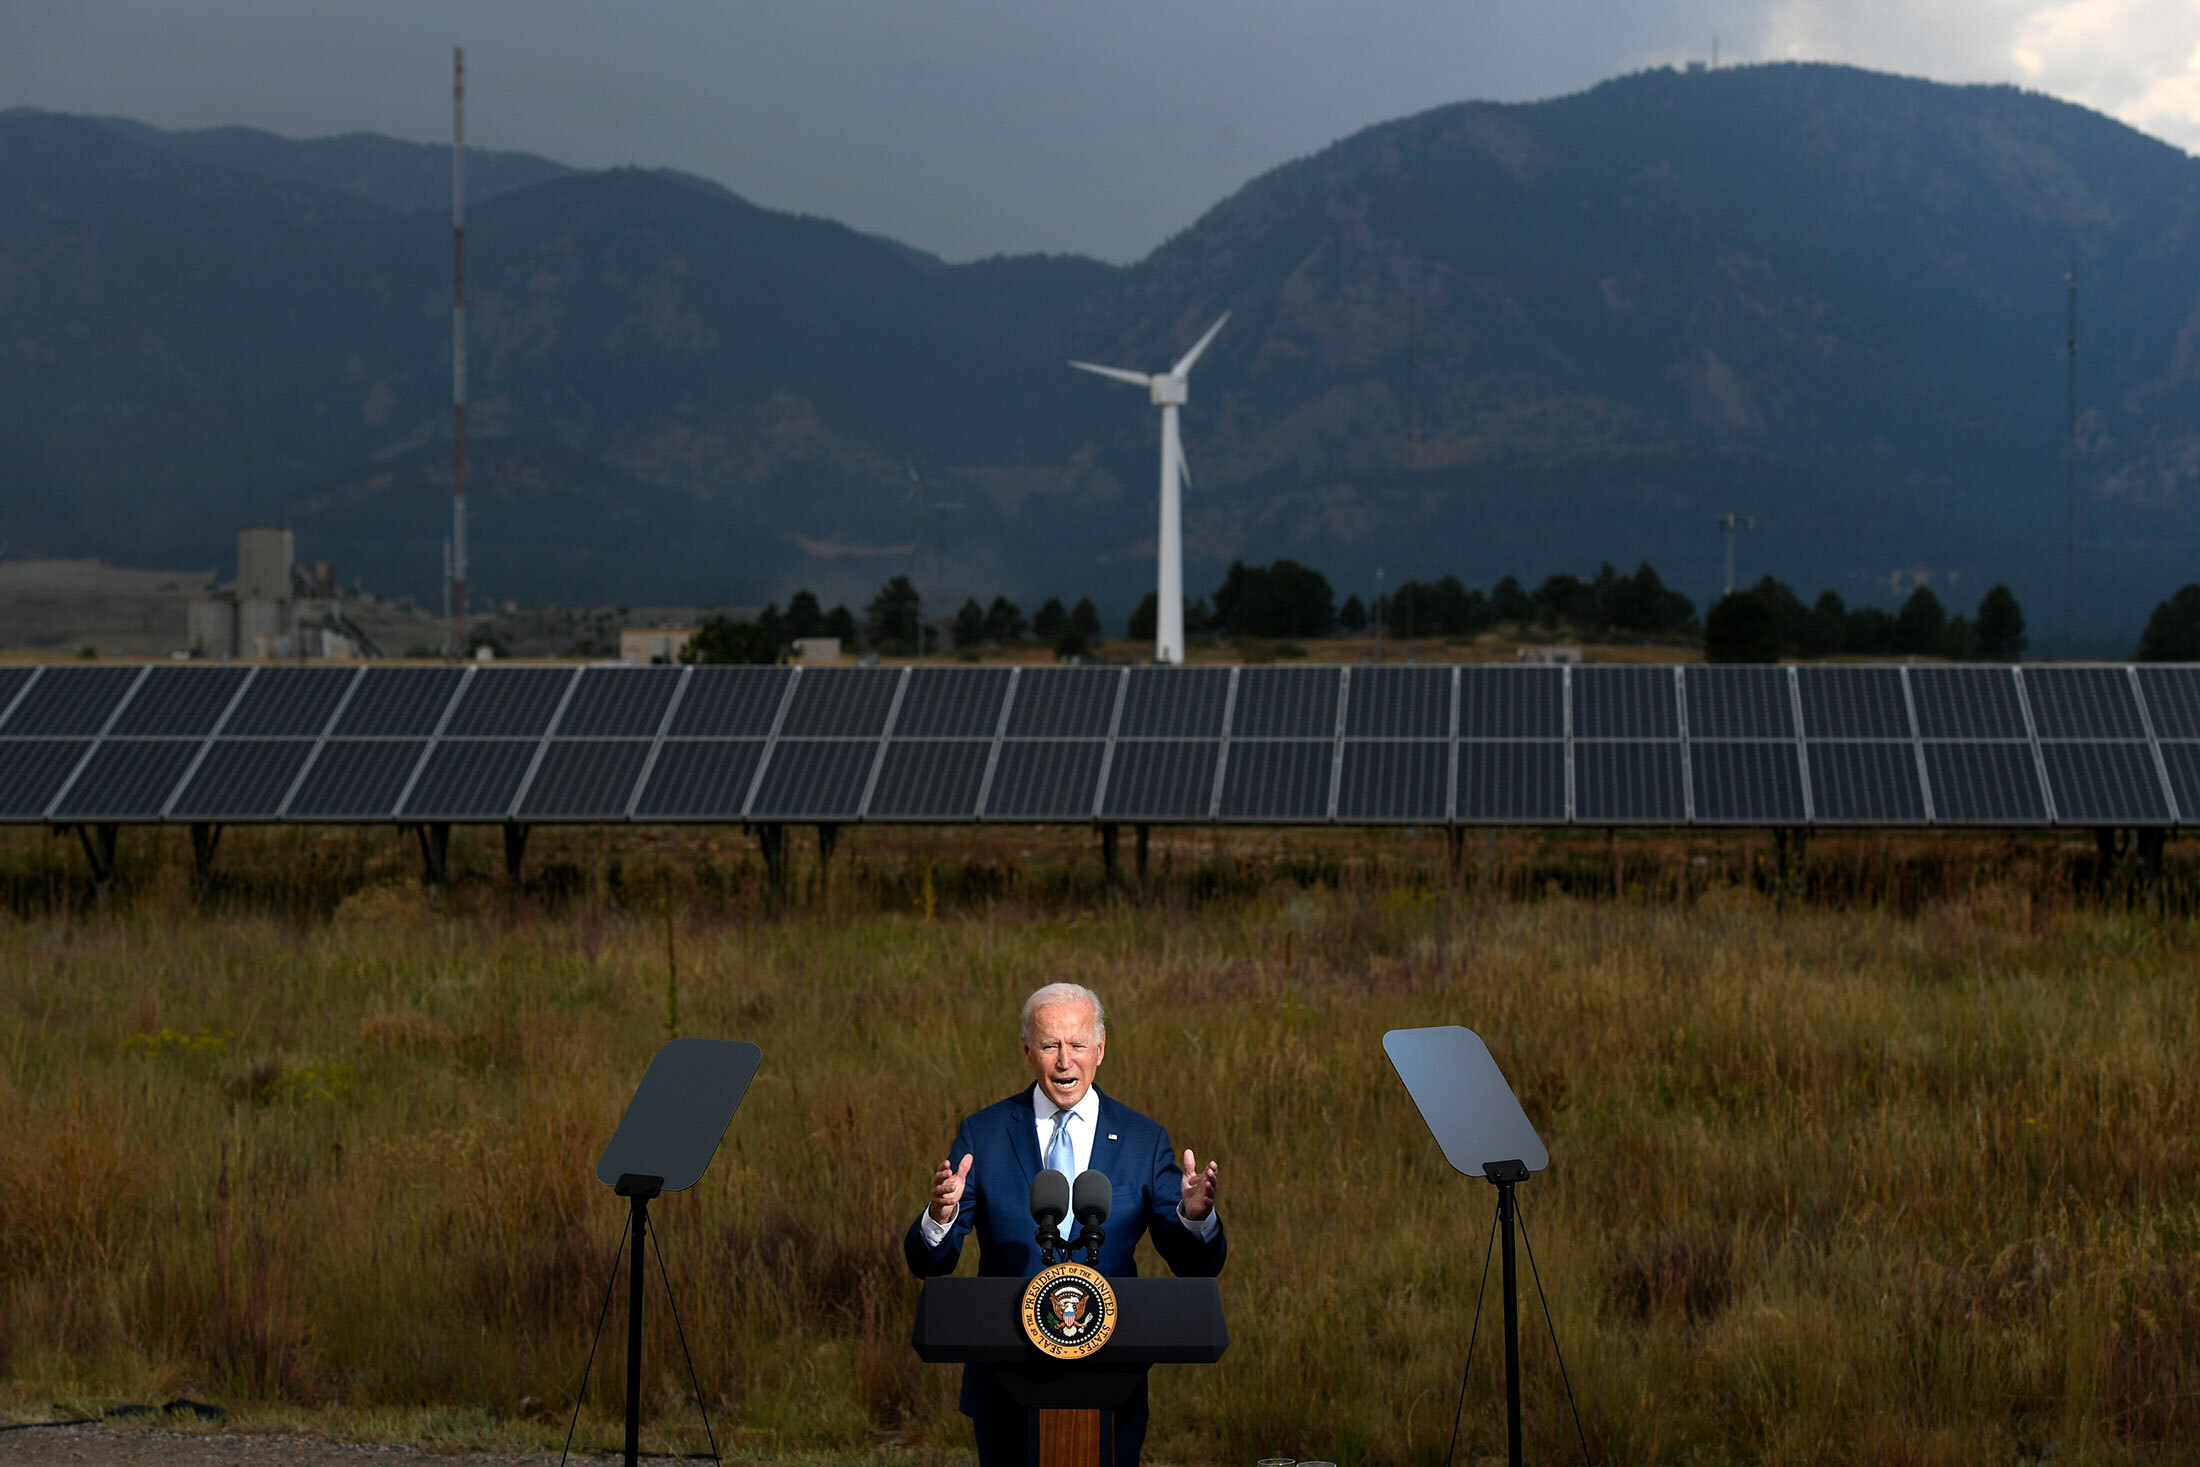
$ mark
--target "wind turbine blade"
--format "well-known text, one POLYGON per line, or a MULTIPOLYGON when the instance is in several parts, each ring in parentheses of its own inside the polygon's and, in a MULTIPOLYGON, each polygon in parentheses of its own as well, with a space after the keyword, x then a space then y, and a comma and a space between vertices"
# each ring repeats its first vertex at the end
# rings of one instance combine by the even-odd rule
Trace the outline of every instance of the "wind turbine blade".
POLYGON ((1147 374, 1071 360, 1068 364, 1077 369, 1140 387, 1150 387, 1152 378, 1147 374))
POLYGON ((1192 475, 1189 467, 1188 456, 1184 450, 1179 436, 1177 459, 1180 481, 1184 490, 1192 489, 1192 475))
POLYGON ((1227 321, 1230 313, 1225 312, 1175 365, 1169 375, 1180 376, 1187 374, 1227 321))

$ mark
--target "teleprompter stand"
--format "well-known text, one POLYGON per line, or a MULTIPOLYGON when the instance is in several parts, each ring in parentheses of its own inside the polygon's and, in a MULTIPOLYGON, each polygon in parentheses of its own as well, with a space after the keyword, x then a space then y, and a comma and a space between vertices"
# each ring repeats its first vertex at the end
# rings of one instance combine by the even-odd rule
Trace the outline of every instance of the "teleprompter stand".
POLYGON ((1495 1230, 1501 1241, 1501 1275, 1505 1354, 1508 1463, 1521 1467, 1523 1447, 1515 1233, 1518 1220, 1516 1187, 1549 1164, 1549 1155, 1482 1038, 1462 1026, 1394 1030, 1384 1036, 1384 1049, 1449 1163, 1459 1173, 1488 1180, 1498 1191, 1495 1230))
POLYGON ((663 1193, 687 1190, 704 1175, 761 1062, 761 1049, 747 1042, 679 1038, 659 1048, 597 1165, 597 1178, 628 1201, 629 1266, 624 1455, 625 1467, 637 1467, 640 1453, 641 1362, 649 1204, 663 1193))

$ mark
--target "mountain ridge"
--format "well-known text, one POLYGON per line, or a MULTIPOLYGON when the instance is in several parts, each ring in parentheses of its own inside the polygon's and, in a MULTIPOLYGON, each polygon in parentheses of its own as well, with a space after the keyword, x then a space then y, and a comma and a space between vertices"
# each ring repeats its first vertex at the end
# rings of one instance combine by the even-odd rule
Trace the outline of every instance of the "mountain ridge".
MULTIPOLYGON (((478 579, 500 597, 636 583, 616 600, 763 602, 803 583, 854 597, 944 536, 952 594, 1095 594, 1118 616, 1150 583, 1155 426, 1143 396, 1066 371, 1069 355, 1151 371, 1228 309, 1233 321, 1197 370, 1185 428, 1197 486, 1186 500, 1188 583, 1208 585, 1232 557, 1310 559, 1343 586, 1456 572, 1471 581, 1650 559, 1701 602, 1716 588, 1715 513, 1756 513, 1743 565, 1882 603, 1924 578, 1953 599, 2007 579, 2037 611, 2060 601, 2064 272, 2075 251, 2081 284, 2081 636, 2127 638, 2200 548, 2200 291, 2200 163, 2105 117, 2009 87, 1952 87, 1842 68, 1786 65, 1633 75, 1537 104, 1458 103, 1367 128, 1246 183, 1132 266, 1050 255, 948 263, 889 239, 755 205, 714 184, 656 170, 574 170, 527 155, 469 213, 475 449, 502 437, 603 566, 581 578, 536 535, 510 554, 477 536, 478 579), (613 532, 598 485, 645 486, 665 534, 613 532), (921 527, 904 462, 962 509, 921 527)), ((0 331, 20 344, 0 379, 39 412, 0 439, 36 500, 78 512, 10 515, 19 545, 70 553, 217 555, 238 515, 288 517, 320 553, 394 588, 430 594, 443 504, 426 496, 373 538, 327 506, 400 459, 423 497, 448 420, 447 198, 403 213, 353 187, 360 143, 260 176, 142 143, 122 154, 18 113, 0 114, 0 178, 23 203, 0 207, 0 331), (57 155, 28 169, 27 129, 57 155)), ((428 145, 405 155, 383 199, 424 198, 428 145)))

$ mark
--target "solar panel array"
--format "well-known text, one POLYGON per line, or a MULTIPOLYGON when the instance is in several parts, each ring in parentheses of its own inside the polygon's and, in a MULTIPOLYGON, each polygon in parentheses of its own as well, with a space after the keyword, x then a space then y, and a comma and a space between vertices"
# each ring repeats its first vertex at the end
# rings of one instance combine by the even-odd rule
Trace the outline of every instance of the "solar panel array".
POLYGON ((1511 666, 904 668, 181 665, 0 667, 0 821, 23 823, 1077 822, 1282 824, 2170 826, 2200 822, 2200 666, 1511 666))

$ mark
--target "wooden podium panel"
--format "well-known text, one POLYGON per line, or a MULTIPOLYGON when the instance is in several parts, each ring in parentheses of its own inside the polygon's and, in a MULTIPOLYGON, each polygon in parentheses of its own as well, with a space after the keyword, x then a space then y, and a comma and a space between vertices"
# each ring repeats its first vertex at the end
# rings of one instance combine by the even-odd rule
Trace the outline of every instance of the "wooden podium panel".
POLYGON ((1037 1467, 1092 1467, 1107 1460, 1112 1441, 1103 1445, 1103 1432, 1109 1425, 1107 1412, 1095 1410, 1044 1409, 1038 1412, 1039 1457, 1037 1467))

